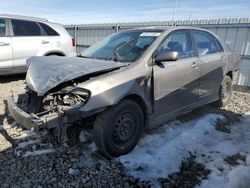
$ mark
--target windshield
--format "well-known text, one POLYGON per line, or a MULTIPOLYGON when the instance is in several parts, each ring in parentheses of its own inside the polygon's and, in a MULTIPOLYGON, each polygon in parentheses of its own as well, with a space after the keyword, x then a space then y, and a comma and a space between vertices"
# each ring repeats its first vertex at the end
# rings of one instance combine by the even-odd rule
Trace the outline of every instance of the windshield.
POLYGON ((114 35, 113 35, 90 47, 83 52, 81 54, 82 57, 90 58, 99 59, 111 60, 121 62, 133 62, 137 60, 152 43, 161 33, 162 32, 152 32, 134 31, 130 31, 128 32, 119 33, 114 35))

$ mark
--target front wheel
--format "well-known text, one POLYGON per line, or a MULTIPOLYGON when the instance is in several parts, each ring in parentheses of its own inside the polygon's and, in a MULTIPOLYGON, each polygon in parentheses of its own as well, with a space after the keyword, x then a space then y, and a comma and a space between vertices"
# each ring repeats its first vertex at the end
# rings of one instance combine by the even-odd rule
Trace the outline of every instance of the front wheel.
POLYGON ((219 98, 218 101, 216 101, 215 105, 218 107, 225 107, 228 103, 231 97, 232 93, 232 81, 231 77, 230 77, 226 75, 223 80, 218 91, 219 98))
POLYGON ((117 157, 121 155, 124 155, 130 152, 136 145, 140 137, 142 130, 144 122, 144 118, 142 110, 138 104, 130 100, 123 100, 115 106, 109 108, 105 111, 98 115, 95 121, 93 131, 93 135, 94 139, 99 151, 108 157, 117 157))

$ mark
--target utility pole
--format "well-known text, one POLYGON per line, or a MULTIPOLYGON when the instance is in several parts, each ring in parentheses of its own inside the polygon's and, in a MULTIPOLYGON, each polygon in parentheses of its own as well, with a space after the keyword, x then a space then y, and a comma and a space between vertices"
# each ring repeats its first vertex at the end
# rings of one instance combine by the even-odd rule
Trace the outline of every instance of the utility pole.
POLYGON ((172 22, 172 27, 174 25, 175 15, 177 3, 177 0, 175 0, 173 13, 172 22))

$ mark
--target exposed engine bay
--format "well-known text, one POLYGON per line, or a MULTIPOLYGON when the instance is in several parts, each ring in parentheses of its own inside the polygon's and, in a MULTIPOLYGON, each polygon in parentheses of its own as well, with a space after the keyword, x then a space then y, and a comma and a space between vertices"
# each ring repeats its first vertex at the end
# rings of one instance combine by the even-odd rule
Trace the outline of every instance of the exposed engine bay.
POLYGON ((26 93, 18 97, 18 107, 26 113, 31 114, 27 119, 26 125, 27 124, 32 121, 31 126, 33 127, 32 122, 36 125, 34 130, 39 130, 45 128, 55 128, 54 134, 57 136, 58 141, 62 141, 67 138, 66 134, 66 130, 69 125, 76 121, 81 120, 81 116, 80 107, 84 106, 88 100, 90 96, 90 92, 88 90, 76 87, 71 85, 71 86, 62 87, 62 88, 56 91, 51 91, 43 96, 38 96, 36 92, 32 91, 31 89, 27 89, 26 93))
POLYGON ((71 108, 75 108, 84 105, 87 101, 90 94, 89 91, 79 88, 76 89, 74 86, 68 86, 56 92, 51 92, 43 96, 39 96, 34 92, 32 90, 28 90, 25 97, 25 102, 27 106, 27 112, 37 114, 35 113, 40 113, 45 111, 50 112, 59 112, 63 113, 63 111, 68 110, 71 108))
POLYGON ((84 104, 88 99, 89 95, 89 92, 83 89, 75 89, 74 87, 70 86, 69 87, 63 88, 63 89, 59 91, 54 93, 50 93, 44 97, 42 101, 44 109, 48 111, 61 110, 67 110, 67 108, 70 108, 80 106, 84 104))

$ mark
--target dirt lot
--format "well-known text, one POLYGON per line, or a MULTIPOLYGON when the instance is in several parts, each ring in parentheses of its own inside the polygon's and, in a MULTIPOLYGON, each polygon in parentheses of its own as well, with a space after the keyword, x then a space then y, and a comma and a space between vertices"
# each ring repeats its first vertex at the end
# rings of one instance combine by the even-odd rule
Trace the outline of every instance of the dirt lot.
MULTIPOLYGON (((102 157, 95 149, 94 145, 91 140, 87 143, 71 145, 71 144, 58 145, 51 137, 48 133, 44 132, 38 135, 28 131, 23 131, 21 127, 10 121, 6 112, 6 106, 4 101, 8 95, 12 93, 16 94, 24 92, 25 83, 24 76, 17 76, 9 79, 5 78, 1 78, 0 87, 0 176, 0 187, 104 187, 149 187, 153 185, 151 181, 143 181, 135 177, 128 175, 127 171, 121 163, 117 160, 108 160, 102 157)), ((229 105, 224 109, 217 109, 207 106, 178 118, 179 122, 186 122, 200 117, 208 113, 223 114, 227 120, 226 125, 222 124, 218 124, 217 130, 224 132, 228 131, 227 125, 238 120, 239 116, 246 112, 250 112, 250 94, 246 92, 235 92, 229 105)), ((195 158, 192 154, 183 164, 178 172, 157 181, 164 187, 174 187, 179 184, 179 187, 192 187, 198 184, 200 180, 193 177, 206 178, 209 173, 204 167, 191 161, 195 158), (189 173, 190 177, 186 176, 189 170, 192 169, 189 173)))

